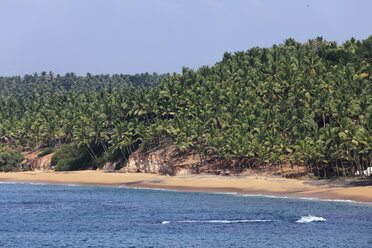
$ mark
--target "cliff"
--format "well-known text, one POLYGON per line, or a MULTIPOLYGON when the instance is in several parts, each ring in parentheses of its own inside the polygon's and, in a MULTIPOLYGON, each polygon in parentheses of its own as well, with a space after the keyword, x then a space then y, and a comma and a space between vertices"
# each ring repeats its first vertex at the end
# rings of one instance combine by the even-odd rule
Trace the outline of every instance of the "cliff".
POLYGON ((196 165, 200 164, 200 160, 197 155, 190 151, 179 151, 176 147, 172 146, 167 149, 153 149, 149 151, 145 152, 138 150, 131 155, 128 160, 125 166, 120 170, 127 172, 140 172, 147 173, 175 175, 190 174, 196 173, 195 169, 199 166, 196 165))
POLYGON ((51 159, 54 154, 54 153, 49 154, 42 157, 38 157, 38 154, 41 152, 32 152, 28 153, 24 153, 25 159, 22 163, 22 167, 29 166, 31 170, 51 170, 51 159))
POLYGON ((288 162, 280 166, 269 164, 263 169, 261 168, 258 160, 254 158, 247 158, 235 160, 229 160, 223 159, 213 156, 200 157, 196 152, 190 149, 182 151, 175 146, 171 146, 167 149, 157 148, 145 152, 138 150, 131 155, 127 162, 121 170, 121 172, 139 173, 149 173, 167 175, 209 174, 218 175, 240 175, 245 174, 268 175, 280 175, 289 178, 302 178, 308 176, 308 172, 305 166, 298 164, 293 166, 288 162))
POLYGON ((166 149, 160 148, 156 148, 146 152, 138 150, 131 155, 125 165, 121 170, 123 172, 129 172, 133 173, 137 172, 146 173, 150 173, 168 175, 177 175, 200 174, 207 174, 226 175, 240 173, 247 168, 243 166, 236 161, 227 161, 223 159, 213 158, 208 156, 201 159, 199 155, 195 151, 188 149, 182 151, 175 146, 171 146, 166 149))
MULTIPOLYGON (((181 150, 173 145, 165 149, 163 148, 155 148, 145 152, 140 149, 133 153, 120 171, 120 172, 141 173, 148 173, 166 175, 178 175, 201 174, 224 175, 240 175, 245 174, 268 175, 279 175, 290 178, 300 178, 308 175, 306 167, 302 165, 291 166, 288 162, 281 166, 269 164, 264 169, 259 165, 259 161, 253 158, 240 159, 236 160, 228 160, 211 155, 200 157, 194 150, 190 149, 181 150)), ((23 168, 29 167, 30 170, 39 170, 43 171, 50 170, 54 170, 51 166, 51 159, 54 153, 49 154, 42 157, 38 157, 39 152, 24 152, 25 159, 22 163, 23 168)), ((102 169, 106 172, 114 172, 118 162, 107 161, 102 169)))

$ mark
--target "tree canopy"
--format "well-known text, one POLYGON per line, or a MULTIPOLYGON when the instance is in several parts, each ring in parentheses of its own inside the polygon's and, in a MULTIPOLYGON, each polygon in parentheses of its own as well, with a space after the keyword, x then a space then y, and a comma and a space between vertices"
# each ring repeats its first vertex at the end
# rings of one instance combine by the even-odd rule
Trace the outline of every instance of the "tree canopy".
POLYGON ((136 88, 149 87, 154 87, 160 84, 163 79, 170 74, 159 74, 155 73, 151 74, 147 73, 143 73, 134 75, 121 74, 107 75, 93 75, 89 73, 85 76, 78 76, 73 73, 68 73, 63 76, 58 74, 42 72, 41 74, 26 75, 22 77, 18 76, 10 77, 0 77, 0 99, 19 98, 27 98, 51 95, 60 95, 72 93, 96 92, 109 87, 118 89, 132 87, 136 88))
POLYGON ((267 48, 254 47, 245 52, 225 53, 222 60, 213 66, 204 66, 195 71, 184 67, 181 74, 163 75, 142 74, 134 79, 126 75, 105 75, 80 77, 70 74, 60 77, 44 73, 32 76, 0 78, 0 143, 13 148, 49 146, 66 143, 86 148, 93 161, 119 154, 124 160, 137 149, 147 150, 154 147, 174 144, 180 149, 193 149, 203 157, 210 156, 228 160, 246 160, 258 167, 279 166, 285 162, 306 166, 309 170, 322 177, 354 175, 355 171, 372 166, 372 44, 372 36, 360 42, 352 38, 340 45, 335 42, 328 42, 320 37, 301 44, 290 38, 282 44, 267 48))

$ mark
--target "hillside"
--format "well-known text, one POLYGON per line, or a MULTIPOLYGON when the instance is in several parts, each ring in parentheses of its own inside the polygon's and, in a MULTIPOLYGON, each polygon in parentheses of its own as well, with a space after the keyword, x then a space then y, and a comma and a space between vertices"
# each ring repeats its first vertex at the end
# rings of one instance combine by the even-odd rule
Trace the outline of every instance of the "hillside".
MULTIPOLYGON (((280 168, 284 163, 303 167, 320 177, 347 176, 371 166, 372 160, 372 36, 362 42, 351 39, 341 45, 318 38, 302 44, 291 39, 270 48, 252 48, 246 52, 225 53, 222 60, 211 67, 204 66, 195 71, 183 67, 182 74, 173 74, 163 79, 159 86, 146 88, 122 87, 109 83, 99 87, 87 88, 76 82, 83 79, 74 76, 72 80, 75 90, 69 92, 64 85, 65 94, 55 94, 53 86, 48 94, 33 93, 29 90, 21 90, 25 85, 13 78, 2 78, 0 82, 12 82, 12 97, 4 97, 3 88, 0 109, 0 141, 4 146, 15 149, 48 147, 68 144, 59 152, 65 154, 54 161, 56 168, 65 170, 82 168, 88 165, 100 167, 108 160, 125 162, 132 153, 139 149, 145 152, 154 148, 166 148, 173 144, 181 151, 195 151, 199 156, 200 166, 204 166, 214 158, 241 168, 253 167, 265 170, 270 167, 280 168), (16 92, 28 97, 14 97, 16 92)), ((43 74, 30 79, 29 84, 39 86, 37 82, 51 74, 43 74)))

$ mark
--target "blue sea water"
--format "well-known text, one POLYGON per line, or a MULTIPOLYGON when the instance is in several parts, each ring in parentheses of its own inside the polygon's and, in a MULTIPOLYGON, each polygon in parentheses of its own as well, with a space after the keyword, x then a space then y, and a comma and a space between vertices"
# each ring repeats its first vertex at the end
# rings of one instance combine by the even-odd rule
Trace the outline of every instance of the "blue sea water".
POLYGON ((193 193, 170 191, 139 189, 130 189, 109 187, 14 184, 1 183, 0 188, 0 247, 372 247, 372 206, 368 204, 277 198, 258 196, 247 196, 223 194, 193 193))

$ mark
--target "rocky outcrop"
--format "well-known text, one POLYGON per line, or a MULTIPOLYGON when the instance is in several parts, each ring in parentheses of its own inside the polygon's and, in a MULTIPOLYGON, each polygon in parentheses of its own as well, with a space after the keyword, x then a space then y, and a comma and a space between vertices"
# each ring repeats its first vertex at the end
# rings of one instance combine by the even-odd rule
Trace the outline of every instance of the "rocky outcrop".
POLYGON ((172 146, 166 149, 153 149, 147 152, 143 152, 139 150, 134 153, 129 157, 128 162, 120 171, 136 173, 134 172, 150 173, 168 175, 175 175, 194 174, 199 173, 198 169, 200 168, 200 160, 198 155, 194 152, 190 150, 181 151, 174 146, 172 146))
POLYGON ((49 154, 42 157, 38 157, 37 154, 39 153, 27 153, 29 154, 24 154, 25 158, 25 159, 22 163, 22 167, 24 168, 30 166, 28 167, 32 170, 48 170, 52 169, 51 166, 51 159, 54 154, 54 153, 49 154))
POLYGON ((114 172, 115 170, 116 165, 115 164, 114 162, 106 162, 103 167, 104 168, 102 168, 104 172, 114 172))
POLYGON ((134 173, 138 172, 145 173, 150 173, 168 175, 178 175, 201 174, 228 175, 242 172, 242 169, 236 172, 234 166, 238 165, 224 159, 212 158, 208 156, 201 161, 200 157, 193 149, 187 149, 182 151, 175 146, 171 146, 166 149, 162 148, 156 148, 146 152, 138 150, 130 156, 127 163, 121 170, 123 172, 129 172, 134 173))
POLYGON ((372 167, 368 167, 366 170, 362 171, 358 171, 354 174, 358 176, 362 174, 363 175, 368 176, 372 175, 372 167))

